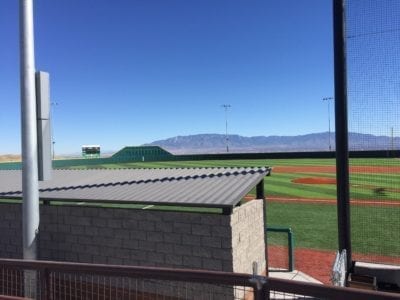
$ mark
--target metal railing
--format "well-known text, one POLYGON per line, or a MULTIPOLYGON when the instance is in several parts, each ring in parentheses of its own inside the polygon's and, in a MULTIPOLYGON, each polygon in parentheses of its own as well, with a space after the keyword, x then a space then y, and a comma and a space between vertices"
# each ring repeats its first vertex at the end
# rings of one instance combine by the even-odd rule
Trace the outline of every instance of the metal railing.
POLYGON ((244 274, 224 272, 146 267, 123 266, 61 262, 17 260, 13 259, 0 259, 0 300, 4 296, 22 297, 20 299, 115 299, 166 299, 170 300, 183 299, 328 299, 398 299, 400 295, 379 292, 329 286, 244 274))

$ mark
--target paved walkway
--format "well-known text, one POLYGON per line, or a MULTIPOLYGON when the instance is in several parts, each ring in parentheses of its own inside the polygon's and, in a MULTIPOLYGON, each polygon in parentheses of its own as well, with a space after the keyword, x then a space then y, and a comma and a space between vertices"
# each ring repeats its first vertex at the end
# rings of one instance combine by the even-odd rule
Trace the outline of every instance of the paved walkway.
MULTIPOLYGON (((271 271, 270 269, 269 273, 269 277, 290 280, 320 284, 322 284, 321 282, 306 274, 300 271, 296 270, 295 270, 291 272, 286 271, 282 272, 278 271, 271 271)), ((270 299, 278 299, 276 300, 283 299, 312 299, 312 297, 309 297, 301 295, 287 294, 284 293, 271 291, 270 294, 270 299)))

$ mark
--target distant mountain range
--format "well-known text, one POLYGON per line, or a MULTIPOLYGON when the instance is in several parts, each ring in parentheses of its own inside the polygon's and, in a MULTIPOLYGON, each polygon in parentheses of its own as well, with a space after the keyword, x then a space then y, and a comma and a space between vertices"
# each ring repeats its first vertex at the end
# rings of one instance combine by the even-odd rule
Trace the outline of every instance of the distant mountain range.
MULTIPOLYGON (((285 152, 308 151, 329 151, 329 133, 325 132, 302 135, 292 136, 258 136, 248 137, 237 135, 228 135, 229 152, 285 152)), ((157 145, 173 153, 178 154, 209 153, 221 153, 226 152, 226 136, 222 134, 196 134, 198 135, 178 136, 163 140, 159 140, 145 145, 157 145)), ((350 150, 384 150, 399 149, 400 141, 399 137, 392 138, 388 136, 378 136, 367 134, 353 133, 349 133, 349 146, 350 150)), ((335 148, 335 134, 331 132, 331 136, 330 143, 333 151, 335 148)))

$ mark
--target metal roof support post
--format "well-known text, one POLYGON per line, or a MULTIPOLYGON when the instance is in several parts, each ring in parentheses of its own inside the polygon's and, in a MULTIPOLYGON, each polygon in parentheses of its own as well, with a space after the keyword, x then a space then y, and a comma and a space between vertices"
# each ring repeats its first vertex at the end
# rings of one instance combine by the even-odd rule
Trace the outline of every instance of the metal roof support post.
POLYGON ((263 203, 263 226, 264 230, 265 248, 265 260, 266 264, 265 269, 265 275, 268 276, 268 253, 267 248, 268 250, 267 239, 267 217, 266 210, 267 208, 264 189, 264 179, 262 179, 256 186, 256 199, 260 199, 263 203))
POLYGON ((33 15, 33 0, 20 0, 20 57, 21 121, 22 162, 22 187, 23 193, 22 216, 23 252, 23 258, 33 260, 37 258, 37 240, 39 229, 39 202, 38 179, 38 164, 37 141, 36 102, 35 79, 34 46, 33 15))
POLYGON ((347 110, 347 81, 346 58, 346 47, 345 8, 345 0, 333 0, 333 19, 334 41, 334 68, 335 90, 335 114, 336 148, 336 164, 337 186, 337 200, 338 222, 339 246, 340 251, 346 248, 347 254, 347 270, 349 270, 352 264, 351 253, 350 208, 349 185, 348 127, 347 110))

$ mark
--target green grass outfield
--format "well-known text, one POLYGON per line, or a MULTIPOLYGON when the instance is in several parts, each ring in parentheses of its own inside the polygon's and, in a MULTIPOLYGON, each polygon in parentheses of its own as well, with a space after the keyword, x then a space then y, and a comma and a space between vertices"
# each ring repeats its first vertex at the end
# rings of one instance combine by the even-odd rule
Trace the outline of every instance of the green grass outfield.
MULTIPOLYGON (((267 222, 269 226, 276 226, 291 227, 294 233, 296 247, 332 250, 336 250, 338 243, 336 208, 334 205, 318 204, 281 203, 275 202, 269 202, 267 210, 267 222)), ((398 238, 400 231, 400 209, 389 207, 374 207, 358 206, 352 208, 352 232, 351 230, 353 251, 357 253, 382 255, 389 256, 396 256, 400 257, 400 242, 398 238)))

